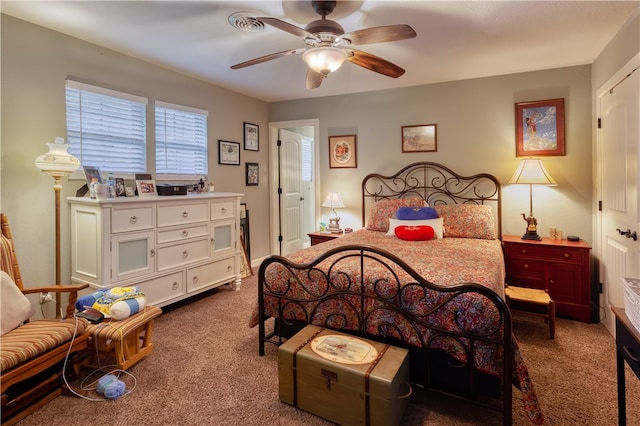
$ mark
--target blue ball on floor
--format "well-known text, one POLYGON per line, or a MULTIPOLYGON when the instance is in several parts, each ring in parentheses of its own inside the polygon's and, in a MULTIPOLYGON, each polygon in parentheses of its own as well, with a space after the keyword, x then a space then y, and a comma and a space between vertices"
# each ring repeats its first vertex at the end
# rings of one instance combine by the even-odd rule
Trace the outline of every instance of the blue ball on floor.
POLYGON ((98 382, 97 388, 97 392, 102 395, 109 399, 116 399, 124 395, 126 387, 124 383, 115 376, 111 374, 107 374, 102 377, 98 382))

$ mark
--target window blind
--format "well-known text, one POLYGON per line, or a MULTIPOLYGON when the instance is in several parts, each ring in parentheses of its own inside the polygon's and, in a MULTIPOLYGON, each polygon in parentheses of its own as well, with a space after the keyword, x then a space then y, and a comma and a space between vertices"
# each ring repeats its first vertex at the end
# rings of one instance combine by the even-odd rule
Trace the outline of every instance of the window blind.
POLYGON ((102 171, 134 173, 146 171, 146 123, 145 114, 147 99, 133 95, 73 81, 67 79, 66 86, 67 140, 70 145, 69 152, 80 159, 81 164, 85 166, 98 166, 102 171))
POLYGON ((303 137, 301 140, 301 166, 302 182, 312 182, 313 178, 313 172, 312 151, 313 147, 312 140, 308 138, 303 137))
POLYGON ((158 101, 155 108, 156 150, 156 174, 208 175, 207 124, 207 111, 158 101))

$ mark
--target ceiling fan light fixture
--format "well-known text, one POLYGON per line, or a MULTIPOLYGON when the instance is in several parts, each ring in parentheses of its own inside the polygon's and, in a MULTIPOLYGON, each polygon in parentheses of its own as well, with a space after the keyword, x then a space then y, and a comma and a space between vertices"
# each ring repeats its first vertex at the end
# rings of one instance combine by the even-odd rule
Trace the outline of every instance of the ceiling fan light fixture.
POLYGON ((345 50, 332 47, 317 47, 305 51, 302 56, 303 61, 313 70, 325 76, 332 72, 336 71, 344 62, 347 58, 347 54, 345 50))

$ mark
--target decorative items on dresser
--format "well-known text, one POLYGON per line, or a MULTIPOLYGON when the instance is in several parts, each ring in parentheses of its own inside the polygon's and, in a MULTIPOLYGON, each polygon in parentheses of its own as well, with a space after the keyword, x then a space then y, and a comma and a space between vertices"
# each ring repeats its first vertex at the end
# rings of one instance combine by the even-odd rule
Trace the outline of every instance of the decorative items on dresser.
POLYGON ((86 283, 97 290, 115 286, 136 285, 146 296, 148 305, 164 306, 224 284, 231 284, 234 289, 239 289, 241 281, 240 268, 241 245, 240 240, 240 200, 243 194, 235 193, 201 193, 189 195, 168 197, 118 198, 104 201, 86 198, 68 197, 71 208, 72 282, 86 283))
POLYGON ((556 314, 571 317, 583 322, 591 322, 590 260, 590 253, 591 247, 583 240, 578 241, 558 240, 543 237, 541 241, 531 240, 524 240, 519 236, 504 235, 503 239, 506 269, 506 281, 508 285, 546 290, 556 305, 556 314))

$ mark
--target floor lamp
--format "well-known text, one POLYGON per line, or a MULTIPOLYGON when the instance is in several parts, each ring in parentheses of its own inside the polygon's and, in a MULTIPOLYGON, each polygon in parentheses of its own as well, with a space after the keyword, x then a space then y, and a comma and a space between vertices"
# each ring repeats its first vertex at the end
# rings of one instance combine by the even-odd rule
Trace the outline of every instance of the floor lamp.
POLYGON ((532 185, 538 185, 553 186, 558 185, 552 177, 551 177, 542 164, 542 160, 534 158, 527 158, 522 160, 512 178, 510 179, 509 184, 529 184, 530 212, 527 218, 523 212, 522 216, 527 223, 527 228, 525 233, 521 238, 527 240, 542 240, 537 231, 537 220, 533 215, 532 198, 532 185))
MULTIPOLYGON (((35 163, 36 167, 49 174, 54 180, 53 188, 55 193, 55 233, 56 277, 55 285, 61 285, 60 222, 60 192, 62 188, 61 180, 66 175, 78 169, 80 165, 79 160, 67 152, 69 144, 64 143, 64 138, 56 137, 54 143, 45 143, 49 148, 48 152, 36 158, 35 163)), ((61 314, 61 294, 56 292, 56 318, 60 318, 61 314)))

